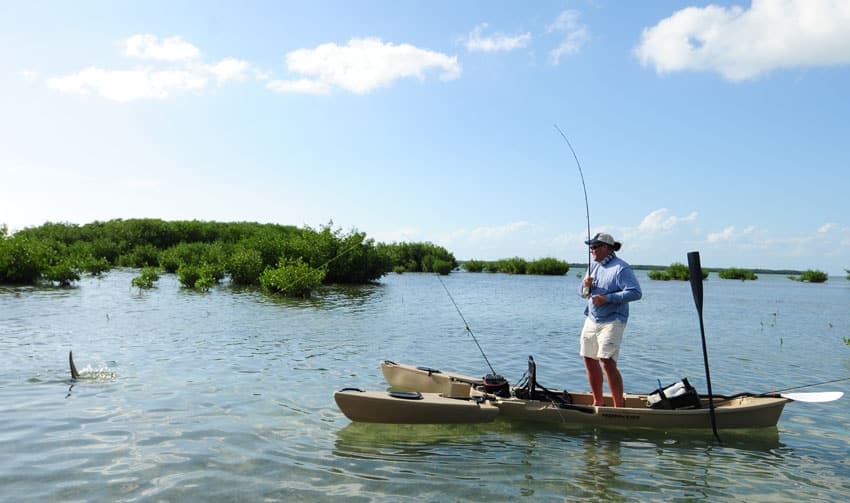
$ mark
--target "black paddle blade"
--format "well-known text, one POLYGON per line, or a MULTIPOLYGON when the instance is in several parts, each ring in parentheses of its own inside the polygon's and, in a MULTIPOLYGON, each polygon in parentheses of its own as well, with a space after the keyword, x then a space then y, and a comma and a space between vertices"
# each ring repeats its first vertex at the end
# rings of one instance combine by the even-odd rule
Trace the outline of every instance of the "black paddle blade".
POLYGON ((701 315, 703 306, 703 276, 700 261, 700 256, 698 251, 695 251, 687 253, 689 270, 690 282, 694 299, 697 310, 701 315))

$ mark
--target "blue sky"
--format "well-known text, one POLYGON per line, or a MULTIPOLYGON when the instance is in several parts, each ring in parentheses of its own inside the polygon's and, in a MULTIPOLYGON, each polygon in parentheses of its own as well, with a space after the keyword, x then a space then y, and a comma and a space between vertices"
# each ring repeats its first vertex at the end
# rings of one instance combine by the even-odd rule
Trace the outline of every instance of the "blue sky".
POLYGON ((315 227, 330 222, 346 231, 356 228, 379 241, 428 241, 447 247, 458 259, 555 256, 573 262, 586 261, 584 199, 577 164, 553 125, 558 124, 575 148, 587 183, 592 231, 607 231, 624 243, 621 256, 635 265, 686 262, 687 251, 700 250, 703 266, 819 269, 838 276, 850 267, 850 134, 850 2, 821 0, 617 2, 612 0, 509 2, 498 1, 52 2, 0 0, 0 221, 13 230, 50 221, 81 223, 118 218, 149 218, 271 222, 315 227))

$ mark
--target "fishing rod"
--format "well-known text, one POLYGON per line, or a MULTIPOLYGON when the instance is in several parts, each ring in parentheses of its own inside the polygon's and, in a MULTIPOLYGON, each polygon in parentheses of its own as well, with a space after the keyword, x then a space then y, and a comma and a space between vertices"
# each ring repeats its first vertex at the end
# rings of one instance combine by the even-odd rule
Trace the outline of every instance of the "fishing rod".
POLYGON ((438 273, 437 277, 447 294, 459 315, 464 323, 466 331, 469 333, 482 355, 491 371, 494 376, 497 374, 486 355, 474 334, 470 328, 458 305, 457 304, 439 274, 438 273))
MULTIPOLYGON (((591 238, 590 220, 589 213, 589 205, 585 181, 580 163, 575 151, 568 139, 561 129, 555 123, 554 127, 562 137, 570 149, 576 162, 581 179, 584 195, 586 211, 587 233, 587 241, 589 242, 591 238)), ((588 250, 588 259, 587 274, 590 275, 591 259, 591 255, 589 247, 588 250)), ((583 287, 583 293, 588 296, 590 292, 588 287, 583 287)))

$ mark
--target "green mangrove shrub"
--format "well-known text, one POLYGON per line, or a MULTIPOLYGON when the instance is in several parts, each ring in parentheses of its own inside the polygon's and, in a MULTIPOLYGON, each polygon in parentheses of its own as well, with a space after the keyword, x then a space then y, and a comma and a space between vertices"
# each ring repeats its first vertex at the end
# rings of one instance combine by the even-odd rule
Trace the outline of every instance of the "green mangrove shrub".
POLYGON ((287 296, 308 298, 317 287, 321 285, 325 277, 325 271, 311 267, 300 258, 293 259, 282 258, 276 268, 267 268, 260 276, 260 284, 266 291, 287 296))
POLYGON ((798 276, 788 276, 788 278, 797 281, 815 283, 822 283, 828 281, 828 275, 820 270, 816 270, 808 269, 802 273, 798 276))
POLYGON ((755 280, 759 278, 753 271, 748 269, 734 268, 728 268, 718 272, 718 276, 722 279, 733 279, 745 281, 746 280, 755 280))
POLYGON ((531 261, 526 268, 526 274, 535 275, 566 275, 570 268, 568 263, 551 257, 546 257, 537 260, 531 261))
POLYGON ((180 284, 185 288, 194 289, 197 281, 201 276, 200 267, 192 264, 182 264, 176 272, 180 284))
POLYGON ((463 262, 461 267, 468 272, 473 272, 475 273, 483 271, 487 265, 486 261, 472 259, 467 261, 463 262))
POLYGON ((35 284, 42 276, 44 270, 52 264, 53 249, 44 240, 32 239, 25 235, 21 236, 16 234, 10 237, 4 236, 0 241, 0 283, 13 284, 35 284))
POLYGON ((208 264, 204 263, 199 265, 191 264, 183 264, 178 268, 177 273, 178 279, 182 286, 189 289, 197 289, 205 291, 212 287, 218 282, 217 277, 221 276, 221 266, 217 264, 208 264))
POLYGON ((260 275, 265 268, 263 261, 262 254, 258 250, 239 245, 229 257, 227 267, 227 271, 230 276, 231 283, 238 285, 252 285, 259 284, 259 279, 260 275))
MULTIPOLYGON (((690 273, 688 268, 689 267, 681 263, 676 262, 667 267, 664 271, 654 270, 648 272, 648 277, 653 280, 660 280, 667 281, 671 280, 690 281, 690 273)), ((702 278, 706 279, 710 273, 704 269, 702 269, 702 278)))
POLYGON ((453 267, 452 263, 448 261, 439 259, 435 259, 433 262, 431 267, 433 271, 441 275, 448 275, 452 271, 453 267))
POLYGON ((71 270, 99 274, 114 266, 141 268, 156 267, 167 273, 176 273, 184 266, 185 286, 192 288, 199 277, 187 266, 202 267, 217 283, 230 274, 233 284, 259 284, 259 275, 268 267, 275 268, 282 258, 301 259, 312 268, 325 270, 324 283, 366 283, 376 280, 397 266, 413 271, 431 271, 436 259, 456 263, 454 257, 443 248, 428 244, 416 243, 399 246, 377 244, 360 232, 345 233, 328 225, 317 229, 245 222, 227 223, 192 221, 167 222, 155 219, 118 220, 81 225, 49 222, 41 226, 21 230, 10 236, 5 226, 0 234, 0 284, 33 284, 51 277, 60 282, 72 278, 71 270), (395 263, 390 251, 401 261, 395 263))
POLYGON ((135 245, 130 252, 120 255, 117 261, 119 266, 135 268, 140 268, 159 265, 158 258, 159 251, 154 245, 147 243, 135 245))
POLYGON ((503 259, 496 261, 496 266, 498 271, 507 274, 525 274, 528 264, 526 260, 519 257, 513 257, 511 258, 503 259))
POLYGON ((141 270, 140 275, 135 277, 131 280, 131 286, 139 288, 140 294, 142 289, 151 289, 160 278, 158 271, 155 267, 146 267, 141 270))
POLYGON ((401 242, 388 244, 381 243, 377 245, 378 251, 385 256, 393 268, 401 266, 407 272, 434 272, 434 264, 436 260, 450 262, 452 270, 458 266, 458 262, 452 253, 448 252, 445 248, 429 242, 401 242))
POLYGON ((44 278, 48 281, 57 283, 61 287, 68 287, 74 281, 78 281, 80 278, 80 270, 79 265, 68 259, 57 262, 47 267, 44 273, 44 278))
POLYGON ((210 275, 202 275, 195 281, 195 289, 205 292, 209 291, 216 283, 215 279, 210 275))

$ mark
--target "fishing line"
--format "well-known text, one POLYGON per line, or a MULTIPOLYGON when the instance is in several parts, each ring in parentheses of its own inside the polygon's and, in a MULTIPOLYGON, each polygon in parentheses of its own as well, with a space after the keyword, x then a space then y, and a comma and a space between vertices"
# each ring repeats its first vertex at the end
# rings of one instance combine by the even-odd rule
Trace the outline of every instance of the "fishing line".
MULTIPOLYGON (((312 268, 305 261, 305 264, 312 269, 321 270, 325 270, 326 273, 330 263, 338 259, 365 242, 366 237, 365 233, 357 242, 353 243, 340 252, 317 268, 312 268)), ((294 277, 289 283, 286 288, 287 289, 291 288, 296 282, 304 278, 309 272, 305 272, 298 276, 294 277)), ((303 262, 303 256, 299 257, 303 262)))
POLYGON ((817 386, 850 380, 850 377, 843 378, 837 379, 834 380, 804 385, 778 390, 772 391, 768 393, 777 393, 799 389, 817 386))
POLYGON ((459 315, 464 323, 466 331, 469 333, 485 360, 493 375, 497 374, 483 350, 477 339, 468 324, 459 307, 452 296, 439 274, 438 273, 437 277, 447 294, 459 315))
MULTIPOLYGON (((589 242, 591 238, 590 220, 589 213, 589 205, 585 181, 580 163, 575 151, 568 139, 561 129, 555 123, 554 127, 566 142, 572 153, 576 162, 581 179, 583 190, 586 209, 587 235, 587 241, 589 242)), ((591 255, 589 247, 588 250, 588 259, 587 274, 590 275, 591 259, 591 255)))

